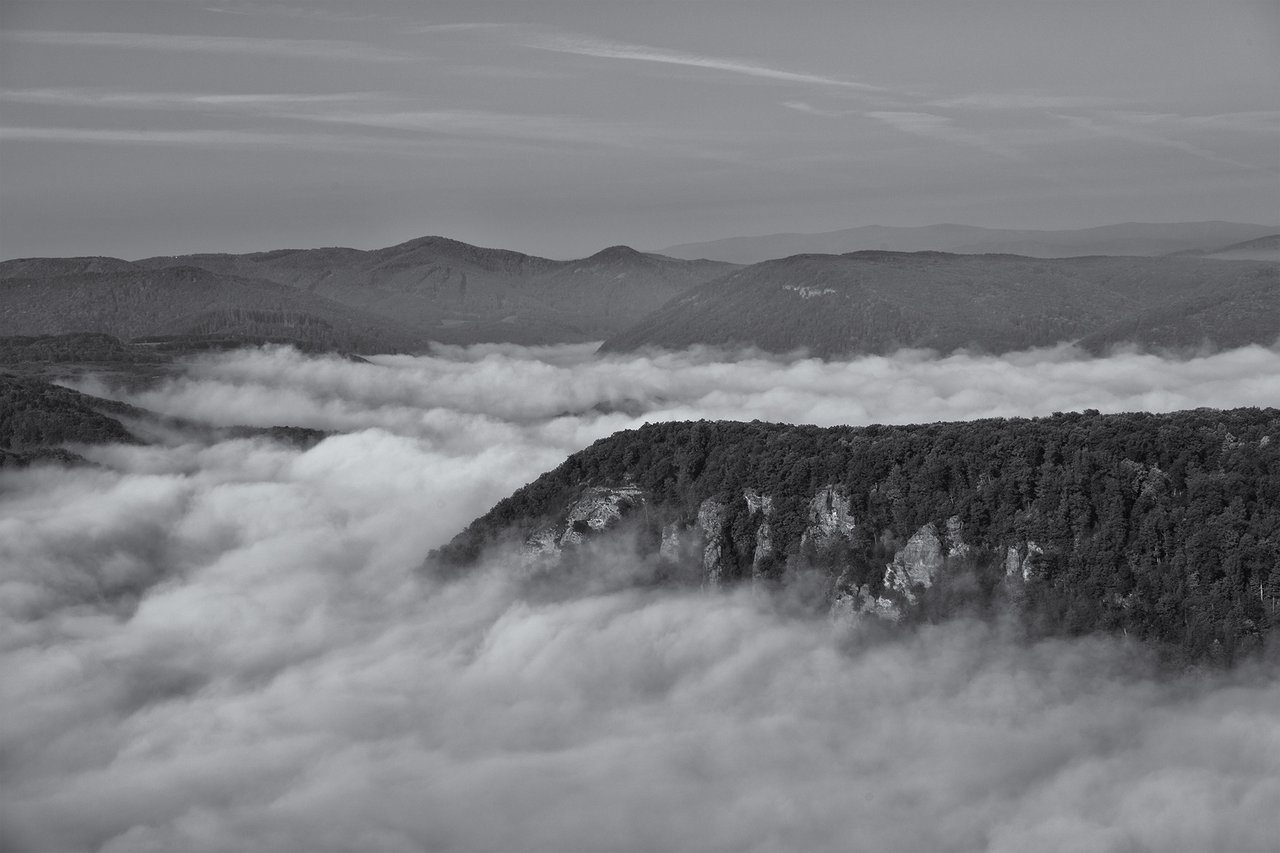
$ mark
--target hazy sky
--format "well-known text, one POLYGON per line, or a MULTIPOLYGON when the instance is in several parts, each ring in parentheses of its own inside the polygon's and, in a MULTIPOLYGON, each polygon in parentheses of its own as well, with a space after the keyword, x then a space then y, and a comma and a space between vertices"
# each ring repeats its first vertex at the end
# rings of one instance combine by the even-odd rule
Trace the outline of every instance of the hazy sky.
POLYGON ((1280 5, 1236 2, 719 2, 308 2, 4 2, 0 3, 0 257, 91 254, 122 256, 338 245, 373 248, 432 233, 555 257, 584 255, 615 242, 646 248, 739 234, 827 230, 869 224, 918 225, 949 221, 988 226, 1079 227, 1129 220, 1225 219, 1280 223, 1280 5))

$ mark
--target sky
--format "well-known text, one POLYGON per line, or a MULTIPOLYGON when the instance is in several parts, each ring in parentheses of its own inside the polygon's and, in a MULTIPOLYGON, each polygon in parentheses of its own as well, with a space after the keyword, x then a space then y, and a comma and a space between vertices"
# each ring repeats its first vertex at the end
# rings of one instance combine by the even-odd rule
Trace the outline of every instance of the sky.
POLYGON ((642 2, 261 2, 162 0, 4 3, 0 3, 0 257, 103 254, 132 259, 151 255, 334 245, 375 248, 430 234, 552 257, 584 256, 614 243, 646 249, 736 235, 950 222, 994 227, 1071 228, 1130 221, 1226 220, 1280 224, 1280 7, 1273 3, 1073 0, 1034 2, 642 2))

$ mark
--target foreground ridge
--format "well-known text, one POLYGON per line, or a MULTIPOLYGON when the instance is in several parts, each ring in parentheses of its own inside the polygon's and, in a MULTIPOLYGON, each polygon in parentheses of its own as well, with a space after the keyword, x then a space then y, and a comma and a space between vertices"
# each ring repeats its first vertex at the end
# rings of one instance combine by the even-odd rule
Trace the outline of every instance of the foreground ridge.
POLYGON ((559 566, 575 560, 606 531, 617 531, 629 554, 651 566, 657 578, 715 586, 745 582, 776 584, 803 576, 821 578, 821 595, 835 614, 863 613, 894 621, 919 621, 1010 606, 1036 636, 1111 631, 1154 642, 1192 659, 1229 659, 1261 647, 1280 614, 1280 410, 1249 408, 1224 411, 1204 409, 1166 414, 1056 414, 1051 417, 902 426, 832 427, 706 421, 649 425, 604 438, 502 501, 431 557, 436 567, 456 570, 480 561, 489 548, 515 544, 524 566, 559 566))

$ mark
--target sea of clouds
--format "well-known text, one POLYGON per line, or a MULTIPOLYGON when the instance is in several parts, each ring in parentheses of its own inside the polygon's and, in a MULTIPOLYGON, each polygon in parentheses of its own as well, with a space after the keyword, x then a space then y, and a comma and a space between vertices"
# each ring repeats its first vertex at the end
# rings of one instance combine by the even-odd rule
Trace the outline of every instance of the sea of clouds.
POLYGON ((598 438, 648 421, 718 417, 824 424, 952 420, 1095 408, 1105 412, 1280 404, 1280 352, 1254 347, 1185 360, 1132 353, 1091 360, 1065 347, 996 357, 918 353, 835 362, 708 351, 596 358, 589 347, 524 348, 489 346, 354 361, 269 348, 196 359, 183 372, 147 389, 124 393, 90 377, 76 386, 208 426, 296 424, 334 433, 307 451, 262 439, 219 437, 217 431, 147 426, 158 445, 84 449, 98 467, 0 472, 0 850, 27 851, 659 851, 1271 851, 1280 835, 1280 673, 1268 657, 1231 672, 1158 673, 1139 649, 1105 638, 1020 644, 993 624, 961 620, 878 641, 750 591, 626 589, 533 599, 501 564, 446 583, 418 570, 425 555, 513 490, 598 438))

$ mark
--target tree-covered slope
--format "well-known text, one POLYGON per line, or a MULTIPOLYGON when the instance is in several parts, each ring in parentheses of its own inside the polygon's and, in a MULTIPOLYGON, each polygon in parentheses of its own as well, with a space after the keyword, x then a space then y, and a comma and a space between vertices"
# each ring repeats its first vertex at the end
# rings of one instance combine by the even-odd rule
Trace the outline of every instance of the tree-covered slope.
POLYGON ((276 282, 374 314, 412 325, 439 342, 454 343, 501 341, 530 344, 602 339, 635 322, 682 292, 733 270, 735 265, 712 261, 689 261, 638 252, 626 247, 611 247, 587 258, 564 261, 475 246, 441 237, 425 237, 370 252, 345 248, 282 250, 241 255, 215 254, 149 258, 135 264, 155 270, 187 265, 216 273, 276 282))
POLYGON ((1193 657, 1229 657, 1259 646, 1280 619, 1280 410, 1239 409, 1153 414, 1064 414, 1051 417, 921 425, 824 428, 761 423, 705 422, 648 425, 601 440, 507 498, 432 557, 437 565, 459 567, 475 562, 489 546, 515 541, 528 559, 564 558, 602 529, 620 527, 631 531, 638 558, 664 565, 668 574, 701 577, 704 582, 771 581, 817 568, 832 606, 906 619, 935 618, 963 609, 1014 608, 1031 632, 1053 634, 1113 631, 1159 642, 1193 657))
POLYGON ((116 418, 122 415, 137 415, 142 413, 125 404, 91 396, 39 380, 23 378, 0 372, 0 467, 26 464, 39 460, 74 461, 79 458, 63 449, 67 444, 138 443, 138 439, 116 418))
POLYGON ((216 436, 226 438, 259 438, 306 449, 324 439, 329 434, 319 430, 285 425, 265 427, 253 426, 212 427, 178 418, 166 417, 119 401, 92 396, 39 379, 0 372, 0 467, 16 467, 38 462, 72 463, 85 461, 67 446, 102 444, 141 444, 161 426, 168 432, 180 431, 197 440, 216 436))
POLYGON ((154 270, 139 268, 108 272, 85 272, 46 278, 0 278, 0 335, 47 335, 98 331, 121 338, 139 337, 229 339, 250 342, 274 341, 292 343, 308 349, 341 350, 370 353, 422 349, 428 345, 428 337, 388 318, 371 315, 313 294, 268 281, 238 278, 191 267, 177 267, 154 270))
POLYGON ((997 353, 1076 340, 1178 347, 1275 342, 1280 326, 1270 321, 1280 312, 1280 265, 1181 258, 1133 258, 1101 257, 1041 259, 1007 255, 961 255, 937 253, 858 252, 845 255, 803 255, 754 265, 687 292, 604 344, 605 351, 627 351, 645 347, 682 348, 692 345, 754 346, 778 353, 803 348, 821 356, 889 352, 906 347, 949 351, 966 348, 997 353), (1183 324, 1176 321, 1184 303, 1197 309, 1183 324), (1243 312, 1253 318, 1242 324, 1238 318, 1243 312))
POLYGON ((110 364, 119 365, 164 363, 170 359, 152 347, 126 343, 106 333, 86 332, 72 334, 17 336, 0 337, 0 364, 9 367, 24 365, 82 364, 110 364))

